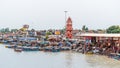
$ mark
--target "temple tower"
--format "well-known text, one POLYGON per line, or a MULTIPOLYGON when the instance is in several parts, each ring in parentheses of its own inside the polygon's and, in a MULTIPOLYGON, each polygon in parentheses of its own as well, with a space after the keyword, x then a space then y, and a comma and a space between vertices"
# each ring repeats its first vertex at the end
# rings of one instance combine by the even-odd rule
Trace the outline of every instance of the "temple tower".
POLYGON ((72 37, 72 32, 73 30, 72 25, 72 21, 70 17, 67 19, 66 26, 66 38, 71 39, 72 37))

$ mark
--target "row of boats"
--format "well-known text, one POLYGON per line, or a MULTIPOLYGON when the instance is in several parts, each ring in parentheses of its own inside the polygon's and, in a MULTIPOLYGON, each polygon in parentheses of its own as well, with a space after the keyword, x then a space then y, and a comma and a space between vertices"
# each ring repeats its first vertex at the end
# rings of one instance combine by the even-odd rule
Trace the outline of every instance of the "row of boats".
POLYGON ((12 45, 7 45, 4 47, 14 49, 14 51, 18 52, 27 51, 45 51, 54 52, 67 51, 71 50, 71 48, 69 47, 65 47, 51 46, 44 47, 34 46, 26 46, 12 45))

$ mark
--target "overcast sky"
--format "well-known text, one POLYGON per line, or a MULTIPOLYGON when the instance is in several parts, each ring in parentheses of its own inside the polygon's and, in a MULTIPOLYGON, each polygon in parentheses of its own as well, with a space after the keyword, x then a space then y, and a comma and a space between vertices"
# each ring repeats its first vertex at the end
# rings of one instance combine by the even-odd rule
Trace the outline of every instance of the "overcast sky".
POLYGON ((64 27, 65 25, 65 12, 63 11, 68 11, 67 16, 69 16, 72 18, 73 24, 73 28, 76 29, 81 29, 83 25, 89 26, 87 27, 90 29, 104 29, 112 25, 120 25, 120 0, 0 0, 0 28, 6 27, 13 28, 20 28, 25 24, 29 24, 30 26, 30 28, 39 29, 51 29, 49 28, 56 29, 60 29, 64 27))

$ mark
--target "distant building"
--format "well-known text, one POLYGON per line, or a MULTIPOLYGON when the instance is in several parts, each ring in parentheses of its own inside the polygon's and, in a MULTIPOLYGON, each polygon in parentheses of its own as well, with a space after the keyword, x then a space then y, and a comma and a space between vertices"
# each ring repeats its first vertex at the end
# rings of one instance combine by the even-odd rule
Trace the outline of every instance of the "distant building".
POLYGON ((76 29, 72 31, 73 37, 73 39, 77 39, 78 37, 77 38, 76 34, 80 33, 80 30, 76 29))

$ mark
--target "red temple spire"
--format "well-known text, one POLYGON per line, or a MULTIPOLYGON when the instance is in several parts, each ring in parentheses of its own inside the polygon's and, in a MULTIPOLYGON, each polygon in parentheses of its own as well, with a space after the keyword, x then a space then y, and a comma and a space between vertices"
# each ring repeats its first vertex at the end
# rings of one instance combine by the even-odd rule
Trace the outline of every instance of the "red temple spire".
POLYGON ((70 17, 69 17, 66 23, 67 23, 66 26, 66 37, 70 39, 72 38, 72 32, 73 30, 72 25, 72 21, 70 17))

